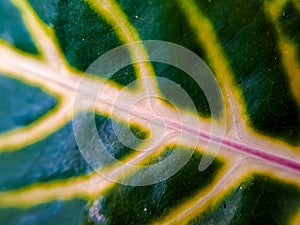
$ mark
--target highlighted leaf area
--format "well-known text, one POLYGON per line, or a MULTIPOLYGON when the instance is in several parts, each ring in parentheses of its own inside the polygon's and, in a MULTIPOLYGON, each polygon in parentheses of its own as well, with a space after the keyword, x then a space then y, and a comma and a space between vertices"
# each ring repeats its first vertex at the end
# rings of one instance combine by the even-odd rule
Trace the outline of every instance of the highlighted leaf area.
POLYGON ((32 123, 47 113, 56 106, 57 102, 56 98, 46 93, 41 89, 11 78, 9 78, 0 74, 0 122, 0 133, 1 133, 20 127, 26 126, 32 123))

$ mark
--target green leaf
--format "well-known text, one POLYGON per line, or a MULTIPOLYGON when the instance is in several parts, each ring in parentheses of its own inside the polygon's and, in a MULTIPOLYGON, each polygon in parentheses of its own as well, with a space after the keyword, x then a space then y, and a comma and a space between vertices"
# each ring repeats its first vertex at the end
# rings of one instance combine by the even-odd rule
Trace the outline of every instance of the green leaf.
MULTIPOLYGON (((0 224, 192 224, 287 224, 296 225, 300 223, 300 13, 300 3, 296 0, 251 0, 247 2, 240 0, 168 0, 164 1, 124 0, 51 0, 47 1, 29 0, 0 0, 0 181, 0 224), (175 62, 173 66, 159 61, 151 61, 152 57, 165 55, 166 46, 152 50, 143 40, 162 40, 187 48, 203 59, 208 66, 204 73, 211 74, 219 89, 208 88, 214 95, 212 100, 199 81, 202 77, 191 77, 188 72, 199 69, 194 61, 171 52, 165 56, 175 62), (135 46, 128 44, 122 53, 109 58, 98 68, 97 60, 111 50, 121 45, 136 42, 135 46), (130 58, 130 65, 123 61, 123 56, 130 58), (182 89, 187 94, 183 99, 179 93, 182 89), (211 107, 212 102, 216 103, 217 113, 211 107), (187 65, 186 71, 177 65, 187 65), (164 163, 167 167, 155 167, 164 163), (148 59, 137 63, 139 58, 148 59), (203 167, 203 161, 210 163, 203 167), (118 64, 125 66, 119 70, 118 64)), ((204 86, 212 84, 202 79, 204 86)))
POLYGON ((34 45, 33 41, 25 27, 23 21, 21 20, 21 16, 19 11, 9 2, 11 1, 5 1, 1 0, 0 3, 0 38, 22 50, 28 52, 28 53, 37 54, 37 50, 35 45, 34 45))
POLYGON ((80 222, 83 223, 84 219, 85 206, 86 202, 82 200, 75 199, 71 201, 57 201, 37 206, 29 209, 9 208, 5 209, 0 212, 1 221, 5 222, 5 223, 10 225, 21 224, 30 224, 34 225, 45 224, 64 224, 67 220, 69 225, 76 225, 80 222))
POLYGON ((0 132, 2 133, 18 127, 28 125, 36 120, 41 116, 54 108, 56 104, 56 99, 53 97, 45 93, 40 89, 36 87, 30 86, 19 81, 0 75, 0 95, 1 99, 0 106, 1 109, 0 114, 1 121, 0 128, 0 132), (13 101, 7 96, 14 96, 13 101))

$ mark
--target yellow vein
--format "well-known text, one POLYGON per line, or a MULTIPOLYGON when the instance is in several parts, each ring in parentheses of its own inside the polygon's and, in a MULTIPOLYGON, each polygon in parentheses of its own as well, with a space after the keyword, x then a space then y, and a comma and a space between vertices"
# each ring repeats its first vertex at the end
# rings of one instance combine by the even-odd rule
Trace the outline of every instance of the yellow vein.
POLYGON ((272 1, 265 1, 265 5, 267 5, 268 9, 268 11, 270 15, 273 19, 276 19, 280 13, 281 13, 283 8, 287 2, 287 0, 276 0, 272 1))
MULTIPOLYGON (((115 183, 110 182, 101 177, 95 171, 89 175, 84 175, 65 179, 57 181, 52 181, 45 183, 38 183, 15 190, 0 193, 0 206, 5 207, 28 207, 59 199, 67 200, 79 197, 84 198, 91 201, 106 191, 113 187, 115 183)), ((239 154, 233 154, 233 152, 227 150, 220 152, 218 158, 222 159, 226 159, 226 167, 224 167, 223 171, 233 171, 234 168, 227 169, 232 165, 238 165, 234 162, 239 162, 247 172, 251 173, 253 167, 254 168, 259 171, 263 171, 268 173, 268 176, 275 176, 274 173, 282 179, 290 181, 299 181, 299 174, 293 172, 288 173, 280 167, 271 163, 266 163, 260 160, 252 161, 252 164, 250 158, 247 159, 247 164, 243 164, 243 159, 239 154), (247 166, 248 164, 253 166, 247 166)), ((164 146, 174 145, 174 140, 167 140, 163 143, 151 154, 135 154, 134 157, 130 156, 126 158, 123 162, 129 165, 138 166, 142 166, 142 162, 146 163, 153 158, 157 158, 157 154, 161 153, 164 146)), ((109 167, 105 167, 99 171, 114 177, 118 180, 123 178, 130 172, 134 172, 134 170, 127 169, 123 166, 111 166, 109 167)), ((220 172, 217 176, 213 184, 200 193, 201 198, 210 199, 212 198, 211 189, 218 189, 217 185, 222 179, 226 179, 227 176, 220 172)), ((191 218, 189 216, 185 217, 180 211, 182 211, 182 207, 180 206, 174 215, 173 213, 167 217, 173 221, 177 221, 178 218, 185 219, 191 218)), ((189 204, 202 204, 198 195, 198 197, 190 200, 185 209, 191 210, 192 215, 195 215, 194 211, 188 206, 189 204)), ((139 151, 149 148, 149 145, 143 145, 136 150, 139 151)), ((221 198, 224 192, 220 192, 217 196, 221 198)), ((203 153, 198 147, 196 150, 203 153)), ((296 182, 299 187, 300 187, 300 183, 296 182)), ((226 174, 230 174, 230 172, 226 172, 226 174)), ((241 174, 240 169, 238 174, 241 174)), ((151 148, 151 143, 149 143, 151 148)))
POLYGON ((299 13, 300 11, 300 1, 298 0, 294 0, 292 1, 296 7, 299 13))
MULTIPOLYGON (((122 10, 117 3, 112 0, 85 0, 105 19, 107 20, 109 24, 113 27, 120 39, 125 43, 139 42, 141 40, 136 30, 131 24, 125 14, 122 10)), ((152 66, 150 62, 143 63, 138 63, 133 65, 136 70, 138 78, 148 78, 148 79, 142 79, 143 88, 149 91, 149 93, 156 93, 155 89, 156 85, 155 77, 155 73, 152 66), (154 77, 150 80, 149 77, 154 77)), ((133 59, 144 58, 144 59, 149 58, 147 52, 141 43, 136 45, 136 47, 129 47, 129 51, 133 59)))
POLYGON ((71 111, 72 113, 72 104, 70 104, 70 101, 61 101, 55 109, 50 111, 45 115, 28 126, 17 128, 13 130, 0 135, 0 153, 6 151, 14 151, 19 150, 23 147, 41 140, 63 126, 66 122, 71 120, 72 116, 71 111))
POLYGON ((230 169, 228 167, 233 165, 230 163, 224 168, 225 172, 221 172, 208 187, 201 191, 181 205, 175 209, 173 209, 171 213, 161 220, 154 222, 155 225, 163 224, 168 225, 182 224, 186 224, 198 216, 205 212, 205 210, 218 203, 240 183, 251 173, 245 165, 241 165, 246 162, 242 160, 237 163, 230 169))
POLYGON ((288 42, 290 41, 283 39, 285 38, 280 38, 279 43, 279 47, 282 54, 283 64, 288 76, 289 76, 289 81, 293 95, 294 95, 296 100, 298 101, 298 105, 300 106, 300 66, 298 63, 298 59, 295 47, 296 46, 291 43, 288 42))
POLYGON ((299 225, 300 221, 300 209, 298 209, 298 212, 294 215, 296 216, 292 216, 294 217, 291 219, 290 225, 299 225))
MULTIPOLYGON (((115 185, 115 183, 105 179, 96 172, 92 172, 91 174, 74 177, 56 181, 52 181, 44 183, 36 183, 16 190, 8 191, 0 193, 0 207, 29 207, 51 201, 54 201, 58 199, 63 200, 69 200, 75 198, 84 198, 88 200, 93 200, 101 194, 110 188, 115 185)), ((124 174, 129 172, 124 170, 124 166, 110 166, 109 168, 105 168, 101 169, 102 172, 109 173, 113 176, 121 178, 124 174)), ((145 154, 142 155, 134 158, 134 157, 129 156, 125 163, 131 165, 140 164, 140 160, 142 160, 145 158, 145 154)))
MULTIPOLYGON (((4 73, 12 74, 19 79, 22 80, 45 87, 55 93, 59 93, 63 91, 62 87, 58 88, 54 88, 53 84, 55 83, 61 86, 72 85, 73 83, 68 84, 64 83, 64 79, 68 79, 60 76, 61 70, 52 65, 49 65, 48 62, 44 62, 32 55, 27 54, 17 49, 13 46, 11 46, 4 42, 0 40, 0 59, 1 57, 0 66, 0 70, 4 73)), ((76 75, 74 75, 70 79, 75 79, 76 75)), ((70 74, 70 72, 67 73, 70 74)))
MULTIPOLYGON (((44 183, 37 183, 14 190, 0 193, 0 207, 29 207, 50 201, 54 201, 58 199, 65 200, 69 200, 75 198, 84 198, 88 200, 93 200, 106 191, 113 187, 116 183, 108 180, 96 172, 92 172, 91 174, 74 177, 56 181, 52 181, 44 183)), ((123 162, 126 166, 120 164, 102 168, 99 172, 103 174, 110 175, 110 177, 114 177, 118 180, 123 178, 130 173, 137 170, 136 166, 143 166, 140 162, 147 162, 147 158, 152 155, 156 155, 161 152, 168 143, 162 143, 156 150, 149 153, 145 153, 135 154, 134 157, 130 156, 126 158, 123 162), (128 169, 126 165, 132 165, 132 168, 128 169)), ((138 147, 138 152, 151 147, 152 143, 138 147)))
MULTIPOLYGON (((27 0, 22 1, 18 0, 11 0, 14 5, 19 9, 23 18, 25 24, 38 49, 41 51, 42 55, 46 58, 47 62, 56 68, 60 70, 61 74, 64 74, 64 70, 66 70, 64 57, 60 51, 58 46, 55 41, 55 37, 54 32, 50 27, 45 25, 40 19, 36 13, 29 4, 27 0)), ((58 73, 53 75, 59 75, 58 73)))
MULTIPOLYGON (((66 76, 58 76, 62 72, 51 65, 37 59, 31 55, 25 54, 19 50, 15 48, 0 40, 0 71, 10 76, 34 85, 41 87, 43 87, 53 93, 59 95, 63 98, 67 96, 72 98, 77 92, 82 91, 91 92, 97 95, 98 91, 105 86, 107 89, 114 90, 120 93, 120 89, 112 82, 107 82, 106 80, 99 77, 95 77, 86 75, 84 78, 77 71, 71 70, 66 70, 66 76), (88 83, 88 87, 84 90, 79 90, 79 86, 81 82, 88 83)), ((126 94, 126 89, 122 91, 126 94)))
POLYGON ((288 76, 291 89, 294 96, 300 107, 300 75, 299 77, 300 71, 300 66, 298 62, 298 57, 296 51, 296 45, 286 38, 278 23, 278 19, 282 12, 282 9, 284 5, 285 1, 278 0, 278 1, 269 2, 265 4, 265 9, 275 27, 277 32, 278 42, 278 46, 280 50, 282 58, 283 65, 288 76))
MULTIPOLYGON (((235 87, 235 83, 232 78, 233 77, 233 73, 227 60, 223 52, 223 50, 215 34, 213 26, 209 20, 203 15, 196 5, 192 0, 177 0, 196 35, 198 41, 204 49, 207 55, 207 57, 214 71, 222 90, 226 95, 226 108, 231 110, 227 112, 226 120, 230 127, 231 128, 235 128, 236 124, 235 122, 245 114, 245 109, 241 109, 241 107, 234 107, 237 105, 243 106, 244 103, 240 96, 241 96, 240 91, 234 88, 235 87)), ((241 118, 239 121, 243 121, 241 118)))
MULTIPOLYGON (((291 149, 287 144, 282 141, 271 138, 258 133, 249 126, 245 104, 241 90, 237 87, 233 77, 234 74, 230 67, 229 63, 223 52, 223 49, 218 40, 214 31, 214 28, 208 18, 204 16, 193 0, 177 0, 196 35, 199 42, 203 48, 220 84, 222 89, 225 93, 226 97, 226 107, 228 110, 226 118, 228 126, 228 131, 234 136, 240 139, 240 141, 247 143, 255 143, 259 146, 265 146, 266 141, 270 144, 275 143, 279 145, 286 146, 291 149), (258 137, 265 137, 257 143, 258 137)), ((295 147, 292 151, 299 151, 299 147, 295 147)), ((282 0, 278 0, 281 4, 281 8, 283 3, 282 0)))
POLYGON ((79 197, 87 199, 92 200, 98 196, 110 187, 113 183, 103 179, 98 173, 92 173, 94 174, 79 177, 75 177, 70 179, 44 183, 37 183, 27 187, 16 190, 9 191, 0 193, 0 207, 21 207, 19 208, 31 207, 43 203, 56 200, 68 200, 79 197))
MULTIPOLYGON (((216 178, 216 183, 208 193, 201 192, 193 199, 189 200, 185 203, 177 208, 178 209, 173 210, 171 214, 154 224, 169 224, 167 225, 176 224, 186 224, 198 216, 205 212, 206 209, 213 207, 219 204, 225 196, 228 196, 238 186, 243 182, 250 179, 254 175, 261 175, 275 179, 279 179, 284 182, 290 183, 300 188, 299 174, 291 173, 287 176, 285 176, 286 172, 279 167, 270 163, 264 164, 259 163, 260 160, 254 159, 245 158, 240 160, 235 166, 228 171, 226 173, 223 177, 219 174, 220 179, 216 178)), ((242 190, 243 186, 238 187, 242 190)), ((231 164, 229 162, 229 167, 231 164)))

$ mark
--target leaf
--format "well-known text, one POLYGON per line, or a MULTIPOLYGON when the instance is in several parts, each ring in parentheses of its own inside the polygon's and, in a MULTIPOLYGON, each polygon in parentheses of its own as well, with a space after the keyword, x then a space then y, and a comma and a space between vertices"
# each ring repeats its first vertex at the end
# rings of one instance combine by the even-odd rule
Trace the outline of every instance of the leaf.
POLYGON ((300 35, 299 31, 300 5, 296 0, 243 1, 239 0, 181 0, 171 1, 90 0, 8 1, 0 0, 0 119, 0 220, 2 224, 220 224, 300 224, 300 52, 300 35), (151 57, 165 56, 166 47, 151 49, 147 43, 140 40, 161 40, 171 42, 189 49, 202 58, 212 71, 207 68, 207 74, 213 74, 219 86, 218 90, 211 88, 213 100, 208 97, 205 87, 212 84, 204 78, 202 87, 197 81, 202 77, 191 78, 187 71, 197 71, 197 64, 180 55, 170 54, 166 56, 176 61, 175 65, 152 61, 151 57), (107 59, 101 68, 97 68, 94 62, 109 51, 121 45, 133 42, 123 52, 107 59), (137 58, 150 59, 145 62, 133 63, 137 58), (99 141, 105 152, 96 152, 99 141), (127 66, 122 57, 131 58, 127 66), (184 98, 178 93, 183 90, 187 93, 184 98), (176 65, 186 65, 187 70, 183 70, 176 65), (121 62, 124 68, 118 70, 117 65, 121 62), (215 108, 210 107, 212 100, 216 104, 215 108), (154 167, 162 163, 168 167, 154 167), (203 166, 203 160, 210 163, 203 166))

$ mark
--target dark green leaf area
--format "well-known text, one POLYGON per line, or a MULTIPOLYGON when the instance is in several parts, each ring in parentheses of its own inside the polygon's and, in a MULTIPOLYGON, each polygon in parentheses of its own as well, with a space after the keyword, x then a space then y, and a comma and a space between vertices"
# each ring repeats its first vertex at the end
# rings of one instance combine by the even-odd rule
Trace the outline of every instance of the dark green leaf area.
POLYGON ((143 130, 139 127, 134 125, 130 125, 132 126, 129 126, 129 129, 133 135, 137 138, 141 140, 144 140, 149 137, 150 133, 149 135, 149 132, 143 130))
POLYGON ((44 139, 15 152, 5 152, 0 155, 0 191, 18 188, 37 182, 44 182, 71 177, 90 172, 92 170, 85 161, 77 147, 72 128, 71 122, 62 128, 44 139))
MULTIPOLYGON (((110 191, 99 199, 98 214, 101 215, 106 224, 122 224, 126 225, 141 224, 147 224, 168 214, 175 207, 183 203, 205 187, 210 184, 222 166, 222 162, 215 159, 209 167, 204 172, 199 172, 198 167, 202 155, 196 152, 185 166, 173 176, 166 180, 153 185, 143 186, 127 186, 118 184, 110 191)), ((101 224, 94 220, 90 220, 88 224, 101 224)))
POLYGON ((28 0, 28 1, 34 9, 35 10, 37 14, 43 22, 52 27, 53 26, 55 21, 59 15, 58 14, 58 5, 60 0, 38 1, 40 0, 28 0))
POLYGON ((10 44, 28 53, 35 54, 39 53, 22 19, 21 15, 19 11, 16 7, 12 5, 10 1, 4 0, 0 0, 0 39, 3 39, 10 44))
MULTIPOLYGON (((72 122, 70 122, 54 133, 42 140, 17 151, 13 152, 5 152, 0 155, 0 191, 19 188, 37 182, 44 182, 77 176, 91 172, 92 170, 83 157, 78 147, 73 131, 72 122)), ((115 134, 111 124, 111 119, 96 114, 95 119, 96 126, 98 130, 99 137, 108 152, 115 158, 120 160, 133 151, 125 146, 120 142, 115 134)), ((131 127, 140 142, 147 135, 137 127, 131 127)), ((124 126, 115 121, 114 122, 116 127, 120 129, 124 126)), ((98 167, 102 167, 108 164, 103 163, 98 167)), ((137 143, 131 142, 132 147, 137 143)), ((85 142, 89 142, 88 138, 85 142)))
POLYGON ((189 224, 206 225, 207 224, 222 225, 263 225, 270 224, 275 225, 288 224, 293 215, 300 209, 300 189, 292 184, 281 182, 283 181, 260 175, 254 175, 254 176, 244 181, 234 189, 232 193, 223 200, 215 207, 208 210, 189 224))
MULTIPOLYGON (((58 0, 53 0, 42 2, 38 0, 30 0, 31 4, 38 14, 48 25, 53 27, 63 52, 70 65, 82 71, 87 70, 90 65, 99 57, 110 50, 122 44, 116 34, 115 30, 93 9, 85 2, 80 0, 72 0, 68 1, 58 0)), ((133 69, 132 66, 127 66, 130 67, 121 71, 113 75, 112 80, 121 85, 126 85, 137 78, 133 69)), ((103 76, 106 74, 96 73, 97 76, 103 76)))
MULTIPOLYGON (((118 0, 119 4, 124 11, 135 28, 138 32, 142 40, 159 40, 171 42, 187 48, 189 49, 205 60, 206 58, 202 47, 197 40, 197 36, 191 27, 186 14, 185 16, 177 2, 168 0, 163 3, 159 0, 151 0, 149 1, 137 0, 133 3, 129 0, 118 0)), ((200 115, 206 117, 211 116, 209 107, 202 90, 197 86, 200 86, 194 83, 190 77, 170 66, 166 65, 154 63, 155 71, 157 76, 161 76, 174 81, 183 86, 193 100, 200 115)), ((164 94, 166 94, 165 86, 159 81, 159 87, 164 94)), ((184 100, 182 98, 180 105, 184 104, 184 100)), ((220 115, 222 111, 220 107, 220 115)))
POLYGON ((0 122, 0 133, 8 131, 12 129, 28 125, 30 124, 42 116, 55 107, 57 101, 55 97, 43 92, 43 90, 37 87, 31 86, 20 81, 10 78, 4 76, 0 74, 0 122))
POLYGON ((110 75, 109 80, 116 82, 116 83, 127 87, 131 89, 133 89, 137 87, 137 82, 135 82, 136 78, 136 73, 134 69, 133 65, 129 65, 127 66, 122 68, 115 73, 111 76, 110 75))
MULTIPOLYGON (((282 11, 279 21, 280 26, 289 40, 290 40, 296 45, 299 65, 300 63, 300 13, 298 9, 296 7, 293 2, 289 1, 288 1, 282 11)), ((297 74, 294 75, 297 76, 297 74)), ((298 76, 300 76, 299 73, 298 76)))
POLYGON ((158 85, 160 90, 164 96, 164 99, 171 104, 177 107, 180 107, 186 109, 190 109, 198 111, 199 115, 204 117, 208 117, 211 115, 210 108, 209 104, 206 97, 201 88, 193 78, 181 70, 173 66, 157 62, 153 62, 153 66, 158 77, 161 77, 165 79, 158 79, 158 85), (178 91, 174 89, 169 81, 174 82, 178 85, 178 91), (190 99, 187 102, 187 96, 190 99), (186 95, 181 94, 186 92, 186 95))
POLYGON ((78 225, 83 224, 85 209, 87 203, 83 200, 76 199, 69 201, 59 201, 51 202, 43 204, 29 208, 19 209, 21 208, 6 208, 0 209, 0 223, 7 225, 66 225, 64 224, 73 225, 78 225))
POLYGON ((199 0, 197 3, 205 15, 211 20, 218 38, 233 71, 236 84, 241 88, 245 101, 250 123, 255 129, 261 132, 281 139, 293 144, 299 143, 300 127, 299 110, 296 102, 290 90, 286 74, 282 66, 281 56, 277 46, 278 42, 274 26, 268 18, 262 1, 256 0, 246 2, 242 0, 209 1, 205 0, 199 0))
POLYGON ((106 117, 100 117, 96 114, 96 126, 100 140, 105 148, 105 151, 109 153, 112 157, 118 160, 121 160, 132 153, 135 152, 135 148, 139 146, 148 135, 148 133, 140 129, 139 127, 131 125, 127 126, 125 124, 117 122, 116 121, 106 117))
POLYGON ((191 50, 200 56, 202 56, 203 51, 199 45, 198 46, 196 35, 192 31, 186 17, 182 12, 176 1, 172 1, 168 0, 163 2, 163 3, 159 0, 152 0, 148 1, 140 0, 135 0, 134 3, 129 0, 118 0, 119 4, 126 14, 133 25, 137 30, 142 40, 160 40, 172 42, 178 44, 187 48, 191 50))

